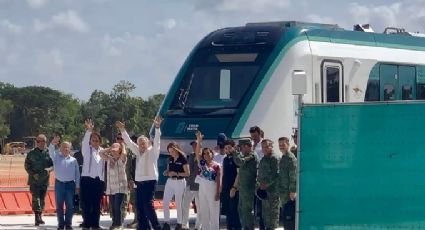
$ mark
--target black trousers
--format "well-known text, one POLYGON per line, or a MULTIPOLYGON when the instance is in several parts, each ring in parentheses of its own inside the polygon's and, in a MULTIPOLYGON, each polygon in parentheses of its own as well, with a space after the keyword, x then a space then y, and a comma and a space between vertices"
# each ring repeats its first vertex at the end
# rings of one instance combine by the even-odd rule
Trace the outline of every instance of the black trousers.
POLYGON ((81 202, 83 203, 82 207, 83 211, 82 213, 83 219, 83 228, 99 228, 100 210, 100 206, 101 200, 103 196, 104 190, 104 182, 97 177, 95 179, 90 177, 85 176, 81 178, 81 186, 80 184, 81 192, 80 190, 81 196, 81 202))
POLYGON ((230 190, 228 189, 223 189, 223 190, 221 194, 221 201, 225 210, 226 219, 227 225, 227 229, 230 230, 240 230, 241 226, 238 209, 239 197, 239 192, 237 191, 235 195, 235 197, 231 198, 230 195, 230 190))
POLYGON ((138 220, 138 225, 137 230, 145 230, 150 229, 149 221, 153 229, 157 230, 161 229, 154 207, 154 196, 156 183, 156 180, 152 180, 148 181, 136 181, 136 187, 137 185, 136 194, 136 206, 138 214, 137 218, 138 220))

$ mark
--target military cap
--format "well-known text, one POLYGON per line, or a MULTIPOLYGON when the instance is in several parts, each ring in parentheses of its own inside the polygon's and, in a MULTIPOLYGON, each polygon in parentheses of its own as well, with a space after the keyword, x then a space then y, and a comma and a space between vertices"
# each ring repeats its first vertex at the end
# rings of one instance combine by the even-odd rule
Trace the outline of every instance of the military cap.
POLYGON ((247 138, 242 138, 244 139, 240 139, 239 142, 239 146, 244 145, 251 145, 252 147, 252 144, 251 139, 247 138))

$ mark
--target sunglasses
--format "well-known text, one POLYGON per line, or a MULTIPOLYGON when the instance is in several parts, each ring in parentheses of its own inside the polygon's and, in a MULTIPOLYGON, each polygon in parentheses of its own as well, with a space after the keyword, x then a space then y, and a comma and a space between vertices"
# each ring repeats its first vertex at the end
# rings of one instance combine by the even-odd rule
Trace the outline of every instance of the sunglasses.
POLYGON ((36 140, 37 143, 45 142, 45 140, 36 140))
POLYGON ((123 140, 123 138, 121 137, 117 137, 116 140, 123 140))

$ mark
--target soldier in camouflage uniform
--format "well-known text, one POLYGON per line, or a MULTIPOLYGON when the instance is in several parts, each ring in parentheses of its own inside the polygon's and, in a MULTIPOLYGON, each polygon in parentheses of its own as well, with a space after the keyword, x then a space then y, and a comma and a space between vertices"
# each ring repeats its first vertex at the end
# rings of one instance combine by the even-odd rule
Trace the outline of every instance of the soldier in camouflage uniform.
POLYGON ((280 212, 284 211, 282 209, 289 199, 294 200, 296 197, 296 178, 297 174, 296 170, 297 166, 297 160, 294 154, 289 151, 289 139, 286 137, 280 137, 279 140, 279 148, 282 154, 279 163, 279 180, 280 202, 282 208, 280 212))
POLYGON ((259 164, 257 181, 260 189, 267 191, 267 197, 262 202, 262 216, 264 221, 264 225, 266 230, 275 229, 278 227, 279 217, 279 203, 278 180, 279 158, 273 152, 273 143, 270 139, 265 139, 261 141, 262 151, 264 155, 259 164))
POLYGON ((45 205, 45 199, 47 190, 49 183, 49 172, 46 170, 54 165, 49 155, 46 147, 46 143, 47 139, 45 135, 41 134, 36 137, 36 147, 28 153, 25 162, 25 168, 28 174, 28 184, 30 187, 30 191, 32 195, 32 209, 35 215, 35 225, 37 226, 44 223, 41 216, 45 205))
POLYGON ((253 210, 254 212, 254 201, 256 185, 257 170, 258 160, 257 154, 252 150, 252 143, 250 139, 241 139, 239 142, 241 153, 234 153, 235 163, 240 167, 238 175, 239 179, 238 183, 239 195, 239 215, 241 220, 241 224, 244 230, 249 230, 254 229, 255 220, 253 210))

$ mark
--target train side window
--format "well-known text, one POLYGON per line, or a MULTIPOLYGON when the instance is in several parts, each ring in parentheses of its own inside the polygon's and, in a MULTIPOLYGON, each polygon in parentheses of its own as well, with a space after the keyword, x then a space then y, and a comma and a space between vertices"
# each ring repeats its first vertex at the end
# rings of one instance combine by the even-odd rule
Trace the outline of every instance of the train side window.
POLYGON ((369 80, 368 83, 365 96, 365 101, 379 101, 380 99, 380 91, 379 93, 380 88, 379 84, 379 80, 369 80))
POLYGON ((396 99, 395 96, 395 89, 394 85, 390 84, 385 84, 384 87, 384 92, 383 90, 384 96, 384 101, 394 100, 396 99))
POLYGON ((413 100, 413 89, 412 85, 403 85, 402 88, 402 100, 413 100))
POLYGON ((417 99, 420 100, 425 100, 425 84, 418 84, 417 87, 417 99))

